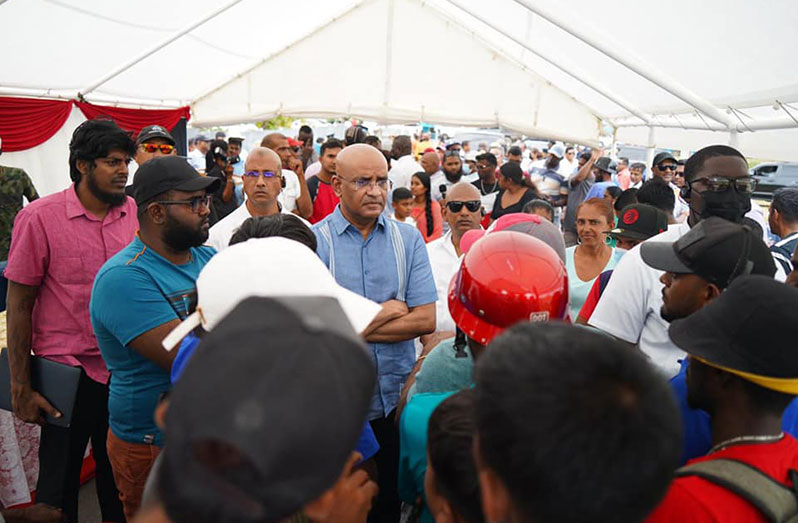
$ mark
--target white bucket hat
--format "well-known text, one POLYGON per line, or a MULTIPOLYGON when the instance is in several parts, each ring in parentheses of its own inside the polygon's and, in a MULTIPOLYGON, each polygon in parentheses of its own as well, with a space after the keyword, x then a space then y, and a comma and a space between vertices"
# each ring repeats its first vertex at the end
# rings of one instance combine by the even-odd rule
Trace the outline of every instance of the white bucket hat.
POLYGON ((239 303, 249 297, 308 296, 323 296, 336 298, 356 333, 361 333, 381 310, 380 305, 340 286, 318 256, 306 246, 296 241, 281 237, 254 238, 234 245, 215 255, 203 268, 197 280, 198 305, 195 311, 165 337, 162 343, 167 350, 172 350, 190 332, 200 324, 205 331, 210 331, 239 303))

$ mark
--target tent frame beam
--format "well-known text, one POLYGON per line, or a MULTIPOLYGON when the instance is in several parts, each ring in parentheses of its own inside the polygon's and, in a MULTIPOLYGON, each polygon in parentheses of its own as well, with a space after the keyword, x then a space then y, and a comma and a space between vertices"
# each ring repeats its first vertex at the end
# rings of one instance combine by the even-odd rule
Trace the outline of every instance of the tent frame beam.
MULTIPOLYGON (((513 1, 544 19, 628 69, 646 79, 677 98, 721 124, 727 129, 736 128, 736 123, 731 120, 726 113, 707 100, 674 81, 663 72, 646 63, 639 57, 628 51, 621 51, 621 46, 614 46, 594 36, 597 32, 575 27, 573 20, 569 21, 536 2, 528 0, 513 0, 513 1)), ((602 32, 602 38, 606 38, 606 34, 602 32)))
POLYGON ((129 61, 114 69, 80 91, 76 96, 82 100, 85 96, 119 75, 123 73, 150 56, 154 54, 192 31, 198 27, 215 18, 243 0, 230 0, 229 2, 194 22, 179 30, 168 37, 129 61))
POLYGON ((540 50, 533 47, 529 44, 511 35, 506 31, 466 8, 457 0, 444 0, 475 19, 484 25, 492 29, 534 55, 603 96, 642 120, 645 124, 649 124, 651 120, 649 116, 629 102, 625 100, 595 80, 564 65, 540 50))
MULTIPOLYGON (((730 128, 720 126, 708 121, 709 126, 703 123, 699 124, 684 123, 680 121, 670 122, 657 121, 652 126, 662 128, 676 128, 688 130, 713 131, 734 131, 738 133, 752 132, 766 130, 782 130, 798 128, 798 123, 788 117, 782 117, 764 120, 757 120, 749 122, 744 126, 738 123, 730 128)), ((611 122, 616 128, 635 127, 639 127, 643 125, 635 122, 625 122, 611 122)), ((675 119, 677 115, 672 115, 675 119)))

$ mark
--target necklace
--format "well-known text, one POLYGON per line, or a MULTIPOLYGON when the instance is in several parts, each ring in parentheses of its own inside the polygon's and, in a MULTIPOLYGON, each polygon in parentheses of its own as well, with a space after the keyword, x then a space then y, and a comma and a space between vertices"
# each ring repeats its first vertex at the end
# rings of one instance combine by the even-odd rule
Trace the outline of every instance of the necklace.
POLYGON ((778 435, 766 435, 758 436, 754 435, 740 436, 726 440, 712 447, 707 454, 711 454, 727 447, 731 445, 745 442, 758 443, 773 442, 781 440, 784 436, 784 432, 780 432, 778 435))
POLYGON ((480 180, 480 187, 483 195, 486 195, 495 192, 498 182, 498 180, 495 180, 492 188, 490 192, 486 192, 485 187, 484 189, 484 184, 483 180, 480 180))

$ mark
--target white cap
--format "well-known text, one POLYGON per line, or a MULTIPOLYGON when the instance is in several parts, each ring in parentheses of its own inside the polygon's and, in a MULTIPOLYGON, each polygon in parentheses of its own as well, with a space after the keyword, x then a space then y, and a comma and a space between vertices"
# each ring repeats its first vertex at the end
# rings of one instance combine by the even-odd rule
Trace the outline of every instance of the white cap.
POLYGON ((548 153, 553 155, 561 159, 564 157, 565 149, 563 145, 558 143, 553 146, 549 149, 548 153))
POLYGON ((269 237, 252 239, 232 246, 216 254, 203 268, 197 280, 198 305, 195 312, 190 315, 161 342, 167 350, 172 350, 190 332, 200 324, 205 331, 210 331, 231 311, 242 301, 249 297, 306 296, 323 296, 337 299, 355 331, 361 333, 381 310, 380 305, 340 286, 318 256, 306 246, 296 241, 281 237, 269 237))

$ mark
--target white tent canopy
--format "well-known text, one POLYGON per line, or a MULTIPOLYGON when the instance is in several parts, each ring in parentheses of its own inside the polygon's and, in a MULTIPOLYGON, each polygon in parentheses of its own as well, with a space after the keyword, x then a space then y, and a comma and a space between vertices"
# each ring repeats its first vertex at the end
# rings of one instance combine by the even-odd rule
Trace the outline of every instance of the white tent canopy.
POLYGON ((615 126, 617 140, 638 145, 678 148, 686 153, 708 143, 733 143, 750 157, 798 160, 798 73, 792 56, 798 45, 798 2, 784 0, 756 3, 740 0, 673 0, 669 2, 618 0, 363 0, 296 0, 290 3, 255 0, 233 0, 221 5, 207 0, 104 2, 100 0, 0 0, 0 31, 16 51, 0 54, 0 94, 75 98, 79 93, 91 102, 149 106, 191 105, 194 125, 227 124, 269 118, 276 115, 365 118, 385 123, 426 122, 451 125, 496 126, 531 135, 593 144, 599 139, 601 119, 615 126))

